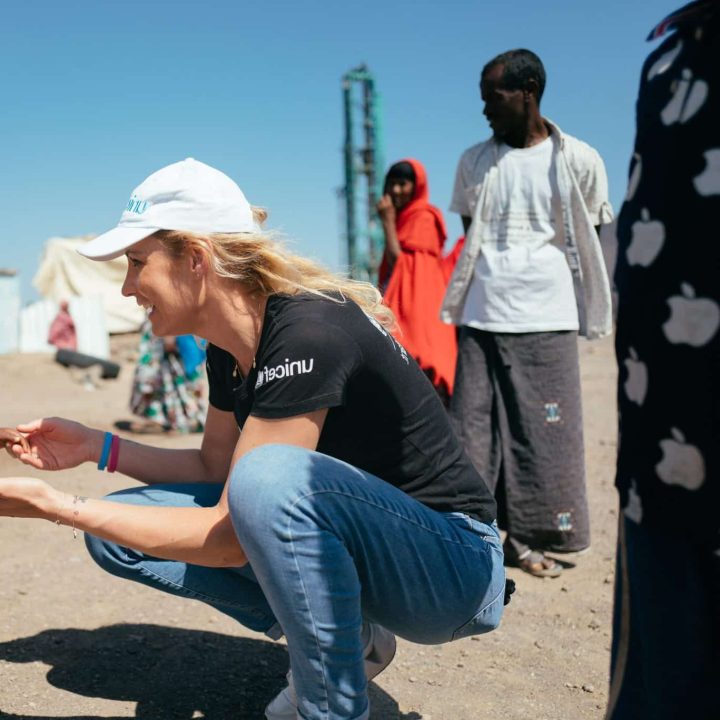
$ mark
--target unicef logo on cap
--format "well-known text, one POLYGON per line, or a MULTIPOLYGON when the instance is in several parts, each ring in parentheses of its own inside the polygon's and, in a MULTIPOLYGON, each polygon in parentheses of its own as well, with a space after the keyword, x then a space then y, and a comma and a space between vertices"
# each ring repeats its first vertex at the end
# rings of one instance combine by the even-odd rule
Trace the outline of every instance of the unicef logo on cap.
POLYGON ((150 203, 148 201, 142 200, 133 195, 128 201, 126 207, 126 211, 131 213, 140 215, 144 213, 148 207, 150 203))

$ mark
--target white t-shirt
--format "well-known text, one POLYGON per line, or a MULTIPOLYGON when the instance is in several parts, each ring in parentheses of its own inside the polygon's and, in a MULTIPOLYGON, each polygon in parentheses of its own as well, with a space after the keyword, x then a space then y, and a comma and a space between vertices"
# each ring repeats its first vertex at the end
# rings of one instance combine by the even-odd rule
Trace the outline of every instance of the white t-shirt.
POLYGON ((548 138, 542 142, 529 148, 516 149, 502 143, 498 149, 498 183, 497 192, 482 221, 488 228, 468 291, 462 315, 462 324, 488 331, 509 333, 578 330, 579 324, 572 275, 565 256, 560 202, 552 139, 548 138))

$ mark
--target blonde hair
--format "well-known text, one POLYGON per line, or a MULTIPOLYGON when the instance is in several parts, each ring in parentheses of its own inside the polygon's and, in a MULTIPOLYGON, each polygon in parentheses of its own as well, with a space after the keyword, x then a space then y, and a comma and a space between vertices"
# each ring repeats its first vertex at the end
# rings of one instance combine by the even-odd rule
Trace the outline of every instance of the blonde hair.
POLYGON ((297 295, 302 294, 311 294, 339 303, 351 300, 388 330, 393 330, 396 326, 395 318, 390 308, 383 304, 380 292, 370 283, 351 279, 338 273, 334 273, 315 261, 290 253, 273 234, 259 228, 268 215, 263 208, 252 207, 253 215, 259 229, 256 233, 219 233, 203 234, 185 231, 169 230, 158 231, 155 235, 171 254, 180 255, 190 246, 199 246, 209 252, 213 268, 218 275, 241 284, 250 292, 258 293, 266 297, 275 294, 297 295))

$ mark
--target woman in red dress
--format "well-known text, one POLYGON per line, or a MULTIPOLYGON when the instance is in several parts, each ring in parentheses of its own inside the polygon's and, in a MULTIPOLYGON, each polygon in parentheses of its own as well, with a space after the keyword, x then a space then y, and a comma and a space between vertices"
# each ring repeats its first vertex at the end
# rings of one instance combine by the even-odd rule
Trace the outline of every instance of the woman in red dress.
POLYGON ((426 172, 422 164, 413 159, 405 159, 391 166, 386 176, 383 196, 377 206, 385 236, 385 250, 379 272, 379 283, 385 302, 393 311, 397 320, 396 338, 416 360, 446 403, 452 393, 457 349, 455 327, 440 322, 439 312, 449 276, 447 259, 443 259, 442 250, 447 235, 443 217, 439 209, 430 204, 426 172))

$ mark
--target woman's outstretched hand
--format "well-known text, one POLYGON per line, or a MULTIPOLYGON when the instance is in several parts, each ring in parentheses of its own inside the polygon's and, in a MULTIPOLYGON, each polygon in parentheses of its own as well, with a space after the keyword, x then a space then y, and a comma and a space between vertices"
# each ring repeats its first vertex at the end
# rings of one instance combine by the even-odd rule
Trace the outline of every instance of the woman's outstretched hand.
POLYGON ((62 494, 55 490, 51 486, 39 479, 23 477, 0 478, 0 516, 15 517, 55 519, 58 509, 62 507, 62 494))
POLYGON ((103 433, 85 426, 79 423, 61 418, 54 417, 39 419, 17 426, 17 430, 24 434, 29 445, 29 453, 18 443, 10 448, 12 454, 23 463, 39 470, 61 470, 75 467, 86 461, 94 460, 100 453, 98 448, 102 442, 103 433))

